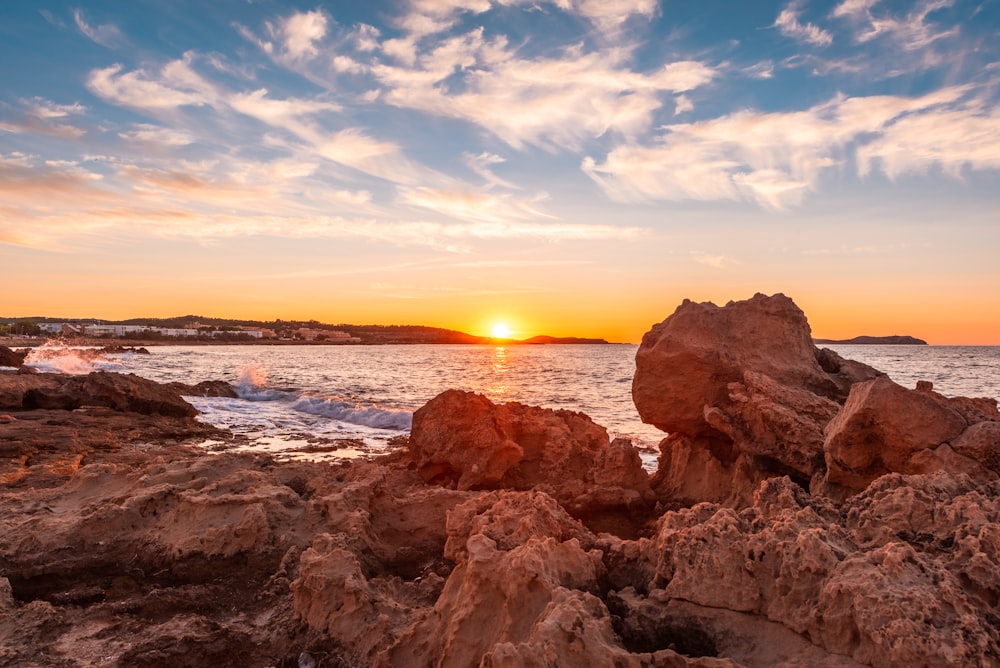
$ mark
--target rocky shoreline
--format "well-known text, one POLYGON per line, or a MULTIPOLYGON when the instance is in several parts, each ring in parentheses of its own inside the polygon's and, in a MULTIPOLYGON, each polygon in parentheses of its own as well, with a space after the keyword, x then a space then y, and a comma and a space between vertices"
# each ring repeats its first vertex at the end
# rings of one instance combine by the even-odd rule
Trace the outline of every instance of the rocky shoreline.
POLYGON ((943 398, 928 384, 903 389, 876 370, 814 347, 805 315, 782 294, 724 305, 685 303, 647 334, 638 352, 633 397, 642 419, 665 430, 657 474, 646 475, 635 449, 580 413, 492 402, 472 393, 446 391, 415 413, 409 443, 388 457, 327 463, 279 462, 265 455, 207 454, 198 444, 233 437, 199 421, 181 395, 227 392, 225 383, 167 387, 132 376, 96 372, 87 376, 0 372, 0 666, 623 666, 1000 666, 1000 416, 995 399, 943 398))

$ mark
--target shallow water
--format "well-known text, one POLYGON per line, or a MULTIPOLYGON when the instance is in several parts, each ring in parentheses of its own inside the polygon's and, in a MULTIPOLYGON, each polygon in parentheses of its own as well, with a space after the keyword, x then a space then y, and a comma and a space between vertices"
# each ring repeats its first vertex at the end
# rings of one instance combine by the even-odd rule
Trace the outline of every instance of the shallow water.
MULTIPOLYGON (((203 380, 225 379, 238 387, 239 399, 190 397, 203 419, 247 438, 244 447, 289 457, 330 458, 384 451, 392 447, 391 440, 408 432, 413 411, 441 392, 453 388, 480 392, 496 402, 512 401, 583 412, 608 429, 611 435, 628 437, 642 449, 645 466, 655 468, 656 445, 665 434, 641 421, 630 398, 636 345, 596 345, 494 346, 470 345, 297 346, 154 346, 149 355, 130 353, 96 356, 58 349, 39 349, 28 361, 38 368, 81 373, 97 368, 134 373, 160 382, 179 381, 193 384, 203 380)), ((917 380, 930 380, 938 392, 948 395, 1000 397, 1000 347, 924 346, 828 346, 843 356, 873 365, 906 387, 914 387, 917 380)))

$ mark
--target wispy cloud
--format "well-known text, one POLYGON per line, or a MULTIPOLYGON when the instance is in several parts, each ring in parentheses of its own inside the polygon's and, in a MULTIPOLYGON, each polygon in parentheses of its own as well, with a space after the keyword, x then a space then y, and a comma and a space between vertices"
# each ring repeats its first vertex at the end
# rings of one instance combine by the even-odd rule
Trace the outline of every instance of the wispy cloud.
POLYGON ((84 114, 87 108, 78 103, 68 104, 58 104, 40 97, 29 99, 20 99, 20 107, 8 121, 0 120, 0 131, 22 134, 39 134, 73 140, 81 137, 87 132, 83 128, 65 121, 68 117, 84 114))
POLYGON ((503 194, 490 191, 485 192, 468 189, 457 189, 443 190, 424 187, 402 188, 400 192, 401 200, 407 205, 421 207, 463 221, 479 221, 497 223, 520 220, 553 219, 552 215, 542 212, 538 207, 539 202, 545 199, 544 194, 528 199, 515 197, 509 194, 503 194))
POLYGON ((76 25, 80 32, 94 42, 107 48, 116 48, 125 42, 124 36, 116 25, 112 24, 91 25, 86 20, 81 9, 76 9, 73 14, 76 25))
POLYGON ((915 98, 880 96, 852 98, 840 96, 804 111, 768 113, 745 111, 695 123, 668 125, 655 144, 628 144, 612 150, 601 164, 587 157, 581 166, 613 199, 623 201, 662 200, 751 200, 769 209, 785 209, 800 204, 807 193, 817 189, 820 175, 829 168, 848 165, 852 151, 856 153, 858 175, 865 176, 878 167, 894 178, 905 173, 926 172, 937 166, 954 176, 964 169, 996 169, 1000 164, 999 114, 984 100, 972 97, 968 87, 953 87, 915 98))
POLYGON ((127 141, 142 144, 168 147, 185 146, 194 142, 194 138, 189 132, 142 123, 136 124, 130 129, 118 133, 119 137, 127 141))
POLYGON ((799 2, 793 1, 780 12, 773 25, 784 35, 798 41, 818 46, 828 46, 833 43, 833 37, 831 33, 811 23, 800 23, 799 16, 801 10, 799 2))
POLYGON ((318 52, 316 45, 327 33, 327 18, 323 12, 319 10, 295 13, 277 23, 267 24, 273 38, 277 39, 281 45, 281 51, 284 56, 293 60, 299 60, 314 57, 318 52))
POLYGON ((475 173, 485 180, 489 186, 497 186, 512 189, 519 189, 516 185, 496 175, 491 168, 492 165, 498 165, 504 163, 505 159, 498 155, 488 152, 484 152, 477 155, 469 153, 465 153, 463 157, 465 164, 475 173))
POLYGON ((690 61, 673 62, 651 73, 635 72, 627 66, 629 52, 617 49, 587 52, 571 48, 559 58, 522 58, 501 39, 487 40, 478 32, 465 35, 460 43, 450 43, 420 57, 415 67, 377 65, 371 70, 385 89, 380 99, 392 105, 424 111, 439 116, 463 120, 485 128, 516 149, 531 145, 551 150, 577 150, 587 141, 612 133, 631 138, 649 129, 655 112, 663 106, 663 93, 680 93, 707 84, 717 75, 713 68, 703 63, 690 61), (463 85, 452 90, 444 81, 455 76, 460 71, 463 85))

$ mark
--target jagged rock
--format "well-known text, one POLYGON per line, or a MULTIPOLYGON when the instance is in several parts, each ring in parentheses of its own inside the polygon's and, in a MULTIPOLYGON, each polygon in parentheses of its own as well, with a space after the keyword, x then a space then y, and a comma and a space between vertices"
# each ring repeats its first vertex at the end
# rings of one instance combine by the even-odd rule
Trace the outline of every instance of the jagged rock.
POLYGON ((22 366, 26 355, 15 351, 5 346, 0 346, 0 367, 11 367, 18 368, 22 366))
POLYGON ((177 382, 166 383, 166 386, 184 396, 211 397, 236 398, 239 396, 235 388, 229 382, 218 380, 212 381, 203 381, 193 385, 177 382))
POLYGON ((830 503, 812 497, 786 479, 771 479, 763 482, 752 506, 740 511, 705 503, 663 516, 655 542, 659 557, 650 595, 662 602, 681 600, 706 608, 722 609, 762 617, 791 629, 827 652, 847 656, 864 665, 883 666, 993 665, 1000 657, 1000 633, 981 611, 992 610, 1000 582, 1000 533, 994 525, 1000 514, 994 487, 981 488, 969 479, 947 475, 902 477, 894 474, 879 479, 840 513, 830 503))
POLYGON ((72 410, 85 406, 103 406, 119 411, 161 415, 173 417, 192 417, 198 414, 192 405, 183 400, 177 392, 163 385, 132 374, 121 374, 106 372, 93 372, 85 376, 44 373, 28 375, 14 374, 0 374, 0 409, 49 409, 72 410))
POLYGON ((828 397, 838 397, 840 390, 818 363, 808 323, 804 314, 789 298, 781 294, 770 296, 759 294, 748 300, 728 303, 725 307, 685 300, 672 315, 645 334, 636 356, 636 369, 632 389, 633 400, 643 420, 667 432, 679 432, 694 437, 702 436, 717 437, 719 432, 704 417, 704 406, 726 407, 729 403, 729 384, 743 382, 746 371, 761 373, 783 385, 807 390, 828 397))
POLYGON ((662 442, 658 470, 651 484, 661 500, 671 504, 711 501, 736 506, 748 505, 759 481, 767 477, 788 475, 805 488, 823 477, 826 465, 823 448, 825 426, 837 413, 853 382, 881 375, 869 366, 843 359, 832 351, 815 349, 804 313, 785 295, 756 295, 748 301, 732 302, 721 308, 709 303, 684 302, 675 313, 647 333, 637 353, 632 394, 642 419, 672 434, 662 442))
POLYGON ((824 445, 827 467, 827 481, 853 491, 860 491, 876 478, 888 472, 921 473, 941 469, 974 470, 971 461, 965 466, 954 460, 955 455, 950 447, 935 456, 936 449, 955 440, 966 430, 968 423, 952 402, 929 391, 907 390, 885 377, 854 385, 843 410, 827 425, 824 445))
POLYGON ((414 412, 409 447, 410 458, 426 481, 455 484, 458 489, 529 489, 540 485, 562 499, 575 500, 580 507, 642 504, 648 491, 648 477, 633 446, 625 439, 611 444, 606 430, 581 413, 544 409, 513 402, 497 406, 481 395, 449 389, 414 412), (600 490, 600 498, 594 498, 593 490, 600 490))

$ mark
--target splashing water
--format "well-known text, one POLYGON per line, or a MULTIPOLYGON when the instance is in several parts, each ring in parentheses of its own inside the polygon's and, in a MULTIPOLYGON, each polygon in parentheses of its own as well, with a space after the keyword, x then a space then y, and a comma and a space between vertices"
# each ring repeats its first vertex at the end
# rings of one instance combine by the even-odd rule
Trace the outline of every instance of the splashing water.
POLYGON ((74 375, 83 375, 94 371, 115 369, 120 366, 100 351, 92 348, 81 348, 67 347, 61 343, 54 341, 48 341, 41 346, 31 349, 25 359, 25 365, 33 367, 42 372, 50 372, 74 375))

